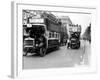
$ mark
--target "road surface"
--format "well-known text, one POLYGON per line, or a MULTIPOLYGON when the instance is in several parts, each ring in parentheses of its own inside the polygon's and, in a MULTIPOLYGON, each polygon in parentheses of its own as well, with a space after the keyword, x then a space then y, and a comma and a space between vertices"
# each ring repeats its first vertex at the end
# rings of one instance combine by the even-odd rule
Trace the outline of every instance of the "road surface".
POLYGON ((89 42, 85 41, 81 41, 81 45, 80 49, 67 49, 67 45, 65 46, 60 47, 60 49, 55 51, 49 52, 46 56, 42 57, 38 56, 40 55, 33 54, 35 55, 28 54, 27 56, 23 56, 23 69, 32 69, 47 68, 52 68, 67 67, 72 67, 84 65, 88 65, 89 64, 89 60, 91 53, 90 55, 91 51, 90 53, 91 49, 90 51, 91 47, 89 46, 91 46, 89 42))

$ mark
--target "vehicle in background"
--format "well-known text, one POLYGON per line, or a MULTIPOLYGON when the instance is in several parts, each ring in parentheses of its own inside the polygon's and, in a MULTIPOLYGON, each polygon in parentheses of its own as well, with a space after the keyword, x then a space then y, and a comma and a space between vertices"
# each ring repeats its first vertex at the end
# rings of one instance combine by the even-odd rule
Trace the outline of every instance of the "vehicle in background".
POLYGON ((68 44, 67 48, 76 49, 80 48, 80 39, 81 27, 80 25, 74 25, 70 24, 69 29, 69 35, 68 44))
POLYGON ((65 32, 61 32, 60 37, 61 35, 60 40, 61 38, 60 43, 61 46, 65 46, 67 43, 68 36, 67 31, 65 32))

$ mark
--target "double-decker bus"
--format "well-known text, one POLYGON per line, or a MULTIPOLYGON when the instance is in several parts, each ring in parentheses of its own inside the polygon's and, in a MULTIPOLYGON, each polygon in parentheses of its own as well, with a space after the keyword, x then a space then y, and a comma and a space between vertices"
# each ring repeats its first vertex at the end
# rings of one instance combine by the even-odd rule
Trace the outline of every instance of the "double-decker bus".
POLYGON ((44 13, 40 16, 42 17, 36 18, 36 17, 34 18, 30 17, 32 18, 28 18, 28 23, 30 24, 24 25, 23 24, 24 31, 23 29, 23 37, 24 35, 23 42, 23 49, 25 57, 28 53, 34 53, 34 52, 38 54, 40 54, 40 56, 45 56, 47 51, 47 49, 53 48, 57 48, 58 49, 60 45, 60 37, 61 23, 58 19, 51 15, 46 13, 44 13), (24 34, 25 33, 27 33, 27 36, 24 34))
POLYGON ((81 25, 76 24, 78 25, 74 25, 70 24, 69 31, 69 37, 68 46, 67 47, 69 48, 76 49, 80 48, 80 43, 81 45, 80 39, 81 29, 81 25))

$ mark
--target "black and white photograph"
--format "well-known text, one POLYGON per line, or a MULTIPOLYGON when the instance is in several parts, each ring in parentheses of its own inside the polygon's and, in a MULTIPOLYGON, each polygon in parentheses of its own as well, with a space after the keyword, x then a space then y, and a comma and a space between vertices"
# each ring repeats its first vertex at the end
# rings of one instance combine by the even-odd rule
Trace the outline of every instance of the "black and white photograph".
POLYGON ((77 12, 61 11, 57 11, 41 10, 23 9, 22 12, 22 18, 23 40, 22 39, 23 47, 23 51, 22 55, 23 57, 22 62, 23 60, 22 68, 25 69, 40 69, 57 68, 67 68, 74 67, 88 66, 90 65, 91 51, 91 13, 83 12, 77 12))
POLYGON ((12 12, 13 10, 12 15, 13 16, 12 21, 12 44, 13 42, 12 49, 12 65, 11 69, 12 69, 11 73, 13 77, 24 77, 43 76, 47 76, 52 75, 50 76, 59 75, 75 74, 80 73, 88 73, 95 72, 97 68, 96 67, 96 60, 95 45, 94 38, 95 40, 95 34, 94 30, 96 29, 96 8, 88 7, 67 6, 51 5, 32 4, 24 3, 19 3, 15 2, 14 4, 13 2, 12 12))

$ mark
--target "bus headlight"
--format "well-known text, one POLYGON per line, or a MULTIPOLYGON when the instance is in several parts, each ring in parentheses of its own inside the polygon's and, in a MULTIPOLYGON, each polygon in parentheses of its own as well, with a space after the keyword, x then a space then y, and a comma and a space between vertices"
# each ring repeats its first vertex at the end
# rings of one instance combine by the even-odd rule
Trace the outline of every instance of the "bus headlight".
POLYGON ((36 44, 36 47, 40 45, 36 44))

